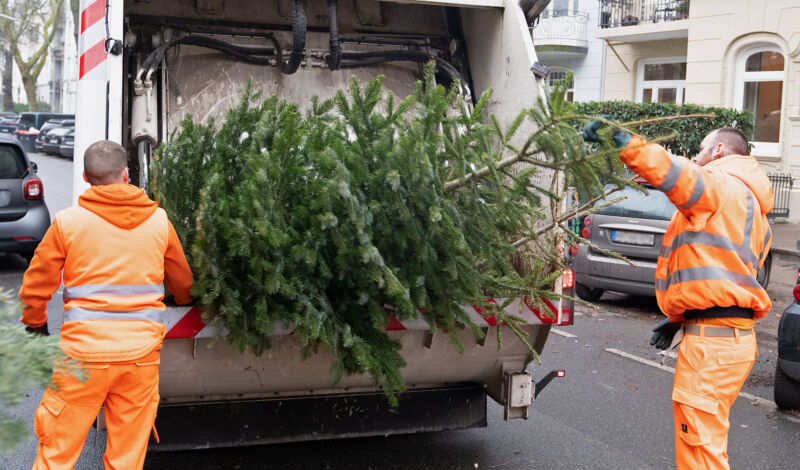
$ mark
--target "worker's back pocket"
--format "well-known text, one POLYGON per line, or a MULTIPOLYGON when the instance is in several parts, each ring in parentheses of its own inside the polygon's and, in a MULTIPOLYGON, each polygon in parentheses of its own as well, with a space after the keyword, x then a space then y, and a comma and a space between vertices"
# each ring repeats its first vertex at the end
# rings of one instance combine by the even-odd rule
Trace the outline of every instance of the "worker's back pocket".
POLYGON ((712 434, 709 425, 717 411, 718 403, 713 399, 676 387, 673 391, 672 397, 674 409, 674 415, 676 430, 676 435, 680 436, 682 440, 691 446, 707 445, 711 442, 712 434))

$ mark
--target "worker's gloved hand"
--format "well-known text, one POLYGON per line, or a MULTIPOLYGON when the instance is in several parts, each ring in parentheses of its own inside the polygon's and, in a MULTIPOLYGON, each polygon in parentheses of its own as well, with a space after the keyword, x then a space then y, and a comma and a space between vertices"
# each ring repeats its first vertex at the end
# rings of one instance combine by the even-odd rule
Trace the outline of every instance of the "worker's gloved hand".
POLYGON ((650 340, 651 345, 659 349, 665 350, 669 348, 675 335, 681 328, 683 324, 682 322, 670 322, 669 317, 660 322, 652 331, 654 332, 650 340))
POLYGON ((49 331, 46 323, 38 327, 32 327, 26 326, 26 332, 44 336, 49 336, 49 331))
MULTIPOLYGON (((598 119, 590 122, 584 126, 582 133, 583 139, 588 142, 599 142, 599 137, 597 131, 603 127, 604 123, 598 119)), ((631 134, 625 131, 617 130, 612 134, 612 138, 617 146, 625 148, 632 138, 631 134)), ((605 114, 599 117, 610 122, 614 120, 613 116, 605 114)))

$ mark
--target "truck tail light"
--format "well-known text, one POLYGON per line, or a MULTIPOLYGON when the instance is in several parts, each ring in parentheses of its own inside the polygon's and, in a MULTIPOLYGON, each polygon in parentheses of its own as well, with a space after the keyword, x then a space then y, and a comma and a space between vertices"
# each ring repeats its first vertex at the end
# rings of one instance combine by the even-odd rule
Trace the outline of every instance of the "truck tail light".
POLYGON ((24 195, 25 199, 30 200, 38 200, 42 198, 43 191, 43 187, 41 179, 36 178, 32 178, 25 183, 24 190, 24 195))
POLYGON ((586 216, 583 221, 584 228, 585 227, 587 227, 591 225, 592 221, 592 217, 590 216, 586 216))
POLYGON ((572 258, 573 257, 577 256, 578 252, 578 248, 577 245, 573 244, 569 246, 569 254, 572 258))
POLYGON ((589 228, 585 227, 581 230, 581 237, 585 239, 589 239, 591 235, 591 232, 589 228))
POLYGON ((574 287, 574 271, 571 269, 565 269, 562 274, 562 289, 567 290, 565 289, 570 289, 574 287))

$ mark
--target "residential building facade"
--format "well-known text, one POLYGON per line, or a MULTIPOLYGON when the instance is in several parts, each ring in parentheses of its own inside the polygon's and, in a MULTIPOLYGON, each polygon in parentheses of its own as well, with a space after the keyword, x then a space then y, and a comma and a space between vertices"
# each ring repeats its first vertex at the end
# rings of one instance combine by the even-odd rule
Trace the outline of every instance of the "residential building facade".
POLYGON ((791 174, 797 182, 787 201, 790 221, 800 221, 800 0, 600 0, 599 24, 593 35, 607 44, 604 99, 698 104, 750 110, 754 116, 753 153, 767 172, 791 174))
POLYGON ((598 101, 603 99, 603 72, 605 57, 605 42, 594 37, 594 30, 598 28, 600 0, 553 0, 533 24, 531 30, 538 60, 550 68, 548 82, 551 86, 566 77, 568 72, 573 72, 573 81, 568 93, 568 99, 575 101, 598 101))

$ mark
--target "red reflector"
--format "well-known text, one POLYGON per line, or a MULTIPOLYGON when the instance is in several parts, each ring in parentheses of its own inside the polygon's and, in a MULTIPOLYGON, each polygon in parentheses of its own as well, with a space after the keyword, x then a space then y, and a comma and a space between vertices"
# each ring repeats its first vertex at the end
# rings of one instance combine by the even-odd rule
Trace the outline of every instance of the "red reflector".
POLYGON ((568 326, 573 324, 573 313, 572 309, 562 308, 560 320, 558 324, 560 326, 568 326))
POLYGON ((565 371, 563 370, 560 370, 556 371, 556 377, 565 377, 565 371))
POLYGON ((32 178, 25 183, 24 190, 24 197, 28 200, 36 200, 41 199, 43 191, 43 186, 41 180, 36 178, 32 178))
POLYGON ((583 239, 587 239, 590 237, 591 233, 589 228, 583 228, 581 231, 581 237, 585 238, 583 239))
POLYGON ((592 217, 590 216, 586 216, 583 221, 583 225, 586 226, 590 226, 592 222, 592 217))
POLYGON ((13 240, 17 241, 26 240, 33 240, 33 237, 13 237, 13 240))
POLYGON ((797 285, 796 285, 793 291, 793 295, 796 301, 800 302, 800 284, 799 284, 797 285))
POLYGON ((571 269, 566 269, 562 274, 562 289, 570 289, 574 287, 574 271, 571 269))

